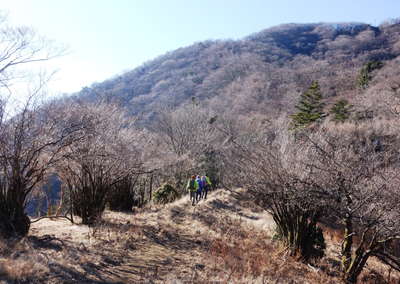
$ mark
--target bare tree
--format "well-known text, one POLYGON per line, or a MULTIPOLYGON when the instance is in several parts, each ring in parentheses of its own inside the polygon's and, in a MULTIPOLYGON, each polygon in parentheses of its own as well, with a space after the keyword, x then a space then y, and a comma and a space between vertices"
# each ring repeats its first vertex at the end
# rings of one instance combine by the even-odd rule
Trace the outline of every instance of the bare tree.
POLYGON ((0 87, 7 88, 11 92, 9 88, 14 79, 20 79, 24 76, 23 67, 25 67, 31 63, 36 63, 46 61, 59 56, 65 53, 65 48, 60 47, 40 36, 31 28, 23 26, 14 27, 8 24, 6 15, 4 13, 0 13, 0 87))
POLYGON ((398 182, 399 166, 397 146, 388 144, 384 146, 376 138, 370 137, 353 126, 349 131, 330 131, 326 129, 308 136, 304 136, 304 148, 299 149, 304 156, 305 164, 313 173, 313 180, 323 191, 322 199, 327 200, 328 218, 329 222, 336 222, 343 226, 344 232, 341 252, 343 277, 347 282, 355 283, 359 275, 364 268, 367 261, 371 256, 376 256, 391 264, 399 270, 399 261, 388 248, 395 241, 400 239, 400 210, 399 206, 400 196, 397 186, 398 182))
POLYGON ((211 143, 211 142, 215 137, 216 130, 211 126, 210 120, 213 116, 200 106, 197 103, 194 97, 192 104, 187 105, 177 110, 165 108, 160 112, 155 129, 159 133, 162 140, 168 148, 168 150, 178 156, 182 156, 186 154, 198 151, 200 152, 211 143))
POLYGON ((289 133, 279 132, 272 136, 267 127, 249 128, 238 132, 231 131, 231 137, 225 150, 227 163, 231 172, 230 180, 233 184, 243 186, 273 217, 280 235, 291 253, 307 260, 312 252, 319 252, 323 247, 321 229, 317 228, 319 222, 342 227, 344 231, 342 247, 342 268, 344 280, 354 283, 370 257, 376 256, 396 269, 400 269, 398 256, 393 249, 400 236, 400 209, 398 205, 400 197, 397 187, 399 174, 399 168, 397 138, 382 131, 371 130, 371 125, 365 126, 349 124, 338 126, 324 124, 321 128, 306 129, 301 132, 289 133))
POLYGON ((51 103, 44 105, 40 105, 36 104, 34 94, 16 115, 8 119, 4 112, 5 103, 1 107, 0 136, 0 187, 0 233, 5 237, 16 235, 22 236, 28 233, 30 222, 24 211, 29 193, 37 186, 41 183, 51 167, 55 165, 61 157, 61 150, 78 138, 74 136, 82 126, 81 124, 61 117, 58 111, 58 107, 51 103))
MULTIPOLYGON (((157 133, 158 149, 164 149, 161 156, 157 157, 162 161, 161 165, 165 170, 169 179, 173 179, 175 188, 182 188, 185 182, 187 177, 195 171, 205 171, 205 169, 201 169, 201 159, 208 153, 212 152, 218 139, 218 132, 212 123, 215 122, 216 116, 212 114, 205 109, 198 105, 194 97, 192 103, 176 110, 166 108, 161 110, 156 123, 153 128, 154 132, 157 133)), ((158 150, 159 155, 162 152, 158 150)))
POLYGON ((260 205, 271 214, 275 222, 277 236, 288 250, 290 254, 306 261, 323 256, 325 246, 321 229, 317 226, 323 212, 324 204, 319 201, 319 187, 309 180, 310 172, 304 169, 294 154, 289 152, 292 148, 285 149, 284 145, 275 144, 268 129, 263 124, 256 127, 248 127, 237 136, 230 139, 230 147, 225 148, 225 165, 230 169, 228 179, 232 186, 239 185, 247 189, 248 193, 254 198, 256 203, 260 205))
POLYGON ((76 143, 70 144, 63 153, 65 160, 58 165, 58 172, 63 182, 65 182, 72 197, 74 213, 81 217, 84 224, 91 224, 101 217, 106 205, 106 198, 110 191, 125 180, 141 172, 141 167, 140 154, 137 150, 139 141, 137 132, 132 130, 130 121, 118 107, 114 105, 96 104, 76 104, 67 109, 80 120, 85 121, 87 126, 81 133, 83 139, 76 143))

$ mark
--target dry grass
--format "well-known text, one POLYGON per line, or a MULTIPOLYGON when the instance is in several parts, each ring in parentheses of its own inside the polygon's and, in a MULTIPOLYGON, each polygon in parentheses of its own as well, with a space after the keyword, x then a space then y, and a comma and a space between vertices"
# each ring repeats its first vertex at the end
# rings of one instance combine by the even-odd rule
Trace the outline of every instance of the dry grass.
POLYGON ((244 224, 237 220, 229 220, 228 217, 220 221, 221 226, 220 228, 221 236, 213 241, 210 249, 210 253, 213 257, 214 270, 208 277, 213 278, 212 273, 219 275, 220 279, 215 279, 228 282, 232 281, 236 283, 337 283, 339 282, 339 278, 330 276, 319 268, 312 267, 298 262, 293 258, 287 255, 284 250, 271 240, 270 234, 264 231, 260 231, 249 225, 244 224))
POLYGON ((365 269, 361 274, 359 278, 360 278, 360 282, 373 284, 378 283, 386 283, 391 284, 400 283, 400 273, 383 264, 376 258, 371 258, 368 262, 365 269))
MULTIPOLYGON (((367 262, 366 266, 364 270, 361 274, 359 278, 360 283, 400 283, 400 272, 394 270, 377 259, 378 258, 371 257, 367 262)), ((337 267, 332 267, 331 269, 335 274, 339 269, 340 249, 340 245, 343 239, 343 230, 337 229, 333 229, 322 225, 324 231, 324 235, 327 245, 326 253, 329 258, 329 262, 335 261, 337 267)), ((353 241, 357 244, 358 240, 356 237, 353 241)))
MULTIPOLYGON (((336 241, 328 239, 328 255, 315 268, 296 261, 285 253, 271 238, 272 221, 269 215, 260 209, 250 204, 241 190, 234 192, 222 191, 212 192, 207 201, 202 201, 195 207, 190 206, 187 197, 164 207, 150 206, 135 213, 126 213, 106 212, 102 222, 90 227, 71 224, 64 220, 43 220, 33 224, 30 236, 16 244, 0 242, 0 282, 9 283, 161 283, 203 283, 207 282, 232 283, 339 283, 337 255, 338 248, 336 241)), ((368 265, 368 269, 361 278, 368 283, 382 283, 379 279, 388 279, 388 270, 378 262, 371 261, 368 265)), ((390 277, 394 281, 400 278, 392 271, 390 277)))
POLYGON ((31 256, 24 259, 18 259, 0 260, 0 275, 5 276, 10 280, 14 281, 18 280, 19 281, 28 281, 32 279, 32 275, 45 275, 49 272, 49 268, 45 264, 43 257, 31 256))

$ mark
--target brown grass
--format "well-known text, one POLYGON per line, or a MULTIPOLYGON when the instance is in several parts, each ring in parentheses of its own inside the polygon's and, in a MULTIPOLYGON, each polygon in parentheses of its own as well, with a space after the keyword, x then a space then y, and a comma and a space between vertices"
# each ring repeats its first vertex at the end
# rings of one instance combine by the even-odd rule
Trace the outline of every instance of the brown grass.
MULTIPOLYGON (((91 227, 71 224, 64 220, 43 220, 32 225, 31 235, 16 244, 0 242, 0 281, 23 283, 140 283, 152 281, 154 283, 207 283, 211 282, 228 283, 340 283, 338 271, 338 245, 336 241, 328 239, 328 256, 313 267, 299 262, 287 255, 279 245, 271 240, 272 219, 262 209, 251 206, 241 190, 236 192, 221 191, 213 192, 207 201, 202 201, 193 208, 185 198, 163 207, 150 206, 135 214, 110 212, 106 212, 103 221, 91 227)), ((386 283, 381 279, 389 279, 388 269, 377 261, 368 262, 368 268, 361 278, 367 283, 386 283)), ((393 284, 400 279, 392 270, 390 277, 393 284)))
POLYGON ((24 259, 18 258, 20 259, 16 259, 2 260, 0 263, 0 275, 5 276, 10 280, 26 281, 32 278, 32 275, 44 275, 49 272, 49 269, 41 257, 30 256, 24 259))
MULTIPOLYGON (((220 223, 222 226, 221 233, 221 237, 215 239, 210 248, 210 254, 213 258, 214 272, 224 277, 219 280, 241 283, 255 282, 264 283, 336 283, 340 282, 338 278, 330 276, 319 268, 312 267, 298 262, 293 258, 287 255, 283 249, 276 243, 272 242, 270 234, 264 231, 259 231, 250 226, 237 221, 224 218, 220 223), (220 274, 224 271, 225 274, 220 274)), ((212 278, 212 274, 207 276, 212 278)))

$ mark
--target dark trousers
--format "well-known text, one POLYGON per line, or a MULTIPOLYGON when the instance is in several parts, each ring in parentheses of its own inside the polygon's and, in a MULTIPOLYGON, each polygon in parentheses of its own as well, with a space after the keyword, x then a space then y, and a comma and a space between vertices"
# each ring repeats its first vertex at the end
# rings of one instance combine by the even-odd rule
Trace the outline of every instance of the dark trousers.
POLYGON ((190 191, 190 200, 192 201, 192 205, 194 205, 196 201, 197 192, 195 191, 190 191))
POLYGON ((205 199, 207 198, 207 194, 210 188, 211 187, 207 185, 207 186, 204 187, 202 193, 202 198, 205 199))
POLYGON ((196 193, 196 199, 198 202, 201 198, 202 197, 202 193, 203 189, 198 189, 196 193))

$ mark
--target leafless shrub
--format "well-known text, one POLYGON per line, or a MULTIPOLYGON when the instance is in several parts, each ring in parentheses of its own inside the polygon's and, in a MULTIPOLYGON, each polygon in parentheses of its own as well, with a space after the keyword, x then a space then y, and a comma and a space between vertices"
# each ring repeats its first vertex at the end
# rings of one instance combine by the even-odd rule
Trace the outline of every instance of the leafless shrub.
POLYGON ((215 272, 209 275, 209 279, 236 282, 243 282, 262 283, 267 281, 285 283, 295 279, 301 283, 302 279, 316 283, 325 283, 329 280, 331 284, 333 281, 338 282, 338 279, 333 278, 313 267, 311 268, 305 264, 297 263, 295 259, 289 256, 278 246, 272 242, 271 238, 266 232, 258 231, 251 227, 247 227, 238 220, 234 220, 225 218, 216 222, 227 229, 219 230, 219 236, 212 241, 209 249, 215 272), (225 273, 224 276, 216 277, 218 269, 222 269, 225 273))
POLYGON ((136 185, 140 175, 136 174, 134 175, 129 175, 123 178, 118 183, 114 184, 107 197, 107 199, 110 209, 116 211, 127 211, 131 210, 135 203, 135 199, 139 193, 136 185))
POLYGON ((399 261, 385 248, 400 237, 399 224, 400 213, 398 205, 400 198, 397 188, 398 172, 398 162, 396 144, 388 145, 382 145, 377 138, 366 136, 355 125, 343 131, 324 129, 309 136, 303 136, 303 144, 300 149, 303 156, 305 167, 310 169, 313 174, 312 180, 321 188, 321 198, 326 201, 327 213, 326 217, 329 222, 337 222, 343 226, 344 232, 341 252, 343 276, 347 282, 356 282, 368 259, 372 256, 376 256, 386 260, 398 269, 399 261))
POLYGON ((167 180, 161 182, 167 181, 170 182, 180 191, 184 190, 188 176, 206 171, 200 167, 200 160, 204 157, 205 153, 211 152, 218 139, 218 133, 213 124, 217 117, 199 105, 195 98, 192 103, 178 110, 166 109, 160 111, 158 119, 153 128, 157 135, 159 150, 164 148, 164 151, 158 153, 157 158, 167 180))
POLYGON ((74 141, 79 140, 79 136, 74 136, 82 127, 82 125, 73 121, 66 119, 62 119, 56 105, 50 104, 40 106, 35 103, 33 95, 15 116, 7 120, 3 117, 1 122, 0 157, 0 164, 1 168, 0 177, 0 213, 1 223, 0 230, 4 237, 12 236, 14 234, 22 236, 28 232, 30 222, 24 211, 28 196, 32 190, 42 182, 45 176, 49 171, 61 158, 61 150, 74 141))
MULTIPOLYGON (((0 217, 1 221, 0 230, 0 235, 7 237, 15 235, 23 236, 28 232, 30 222, 24 211, 28 196, 36 186, 40 184, 50 168, 59 159, 60 150, 73 140, 72 135, 80 126, 67 121, 62 121, 55 110, 58 107, 51 103, 40 105, 37 100, 39 96, 43 95, 42 91, 46 81, 40 78, 37 88, 28 93, 26 102, 21 104, 7 104, 7 99, 0 97, 0 217)), ((7 90, 11 94, 15 91, 11 86, 15 79, 29 79, 23 71, 24 66, 30 63, 45 61, 62 54, 61 50, 56 48, 47 41, 36 34, 32 29, 25 27, 14 27, 9 25, 4 14, 0 14, 0 87, 2 91, 7 90)))
POLYGON ((121 113, 120 109, 113 105, 97 104, 84 104, 80 105, 73 105, 68 111, 77 116, 81 121, 85 121, 87 126, 82 133, 82 140, 77 143, 72 144, 64 150, 64 162, 59 164, 58 168, 60 177, 67 185, 71 195, 73 203, 73 212, 82 218, 83 224, 89 224, 94 222, 101 217, 106 205, 106 198, 110 191, 127 178, 135 174, 139 174, 141 170, 141 161, 135 144, 140 140, 138 132, 134 132, 130 126, 131 122, 121 113))
POLYGON ((297 255, 306 260, 311 256, 310 252, 317 248, 323 248, 318 240, 322 234, 317 222, 322 222, 331 226, 343 228, 342 263, 343 277, 349 282, 355 282, 370 257, 375 256, 398 270, 398 259, 390 247, 400 236, 398 220, 400 215, 398 204, 400 197, 396 186, 398 178, 398 159, 396 125, 380 128, 375 124, 362 123, 358 125, 347 123, 337 125, 328 122, 316 127, 293 133, 282 131, 270 139, 268 127, 262 124, 254 125, 232 137, 225 149, 226 161, 232 174, 229 180, 234 184, 246 187, 258 203, 271 213, 284 242, 292 255, 297 255))
POLYGON ((277 232, 282 242, 289 251, 291 255, 295 255, 305 261, 323 256, 324 247, 322 233, 317 224, 323 212, 324 204, 316 202, 317 198, 314 193, 318 191, 318 186, 308 180, 310 173, 306 171, 298 172, 302 167, 294 155, 287 150, 290 146, 280 143, 279 148, 274 143, 274 135, 262 123, 253 127, 249 127, 231 140, 231 147, 225 150, 227 164, 231 172, 228 179, 232 185, 239 185, 248 189, 255 201, 272 215, 277 226, 277 232))

